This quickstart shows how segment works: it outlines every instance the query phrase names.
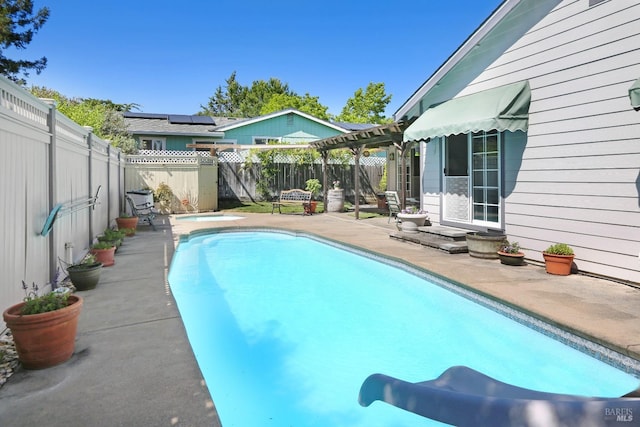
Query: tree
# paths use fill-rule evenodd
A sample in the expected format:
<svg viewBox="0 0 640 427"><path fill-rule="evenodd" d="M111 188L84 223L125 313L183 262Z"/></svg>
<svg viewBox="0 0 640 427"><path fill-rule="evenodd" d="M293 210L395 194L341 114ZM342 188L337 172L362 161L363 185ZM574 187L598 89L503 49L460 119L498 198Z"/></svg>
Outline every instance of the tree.
<svg viewBox="0 0 640 427"><path fill-rule="evenodd" d="M48 8L44 7L33 13L33 0L3 0L0 4L0 73L16 83L24 85L29 74L28 70L34 69L38 75L46 67L47 61L46 56L36 60L13 60L6 57L4 52L11 47L20 50L24 49L32 40L34 35L44 24L47 20L50 12Z"/></svg>
<svg viewBox="0 0 640 427"><path fill-rule="evenodd" d="M255 80L250 87L243 86L237 82L235 70L226 81L226 87L219 86L213 96L209 98L208 106L201 106L202 110L199 114L203 114L215 116L238 117L246 118L259 116L264 105L269 102L270 98L274 95L279 94L298 96L291 91L286 83L282 83L278 78L271 78L267 81L263 80Z"/></svg>
<svg viewBox="0 0 640 427"><path fill-rule="evenodd" d="M370 82L365 91L360 88L356 90L353 97L348 99L346 104L341 113L335 120L346 122L359 123L383 124L391 122L391 119L383 117L384 111L391 99L391 95L386 95L384 83L376 83Z"/></svg>
<svg viewBox="0 0 640 427"><path fill-rule="evenodd" d="M328 107L320 104L318 97L312 97L307 93L302 97L297 95L279 94L275 94L270 97L268 102L263 105L260 114L265 115L270 113L292 108L309 114L320 119L329 120Z"/></svg>
<svg viewBox="0 0 640 427"><path fill-rule="evenodd" d="M223 91L222 86L218 86L214 95L210 97L207 106L201 106L202 113L207 115L227 117L242 117L240 114L240 107L243 100L246 96L247 88L239 84L236 79L236 72L234 71L226 81L226 86Z"/></svg>
<svg viewBox="0 0 640 427"><path fill-rule="evenodd" d="M44 87L34 86L29 90L37 97L55 99L57 110L75 122L83 126L89 126L98 137L106 140L110 140L112 145L119 148L126 154L132 154L138 151L137 142L132 138L127 130L122 112L138 108L138 104L133 103L125 104L118 104L109 100L74 98L69 98L54 90Z"/></svg>

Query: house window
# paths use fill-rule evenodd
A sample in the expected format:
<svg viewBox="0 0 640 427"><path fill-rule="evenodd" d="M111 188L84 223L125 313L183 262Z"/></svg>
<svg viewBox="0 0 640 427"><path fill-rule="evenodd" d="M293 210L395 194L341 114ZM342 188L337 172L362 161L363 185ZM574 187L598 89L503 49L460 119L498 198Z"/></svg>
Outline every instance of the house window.
<svg viewBox="0 0 640 427"><path fill-rule="evenodd" d="M166 138L148 138L142 137L140 140L140 150L166 150Z"/></svg>
<svg viewBox="0 0 640 427"><path fill-rule="evenodd" d="M209 145L213 144L214 145L221 145L219 144L228 145L233 145L237 144L237 140L226 139L218 140L202 140L194 139L193 138L192 143L197 145L200 144L205 145L203 144ZM210 151L210 148L206 147L195 147L191 150L198 151Z"/></svg>
<svg viewBox="0 0 640 427"><path fill-rule="evenodd" d="M594 6L606 0L589 0L589 7Z"/></svg>
<svg viewBox="0 0 640 427"><path fill-rule="evenodd" d="M275 137L259 136L261 137L254 136L253 139L253 144L258 145L265 145L267 144L276 142L276 143L281 141L281 137Z"/></svg>

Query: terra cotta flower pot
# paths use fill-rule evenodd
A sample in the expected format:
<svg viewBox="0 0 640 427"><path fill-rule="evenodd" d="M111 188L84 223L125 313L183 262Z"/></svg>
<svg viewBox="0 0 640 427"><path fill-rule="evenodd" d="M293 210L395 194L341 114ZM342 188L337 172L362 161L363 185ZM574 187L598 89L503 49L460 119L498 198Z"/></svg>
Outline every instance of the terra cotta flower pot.
<svg viewBox="0 0 640 427"><path fill-rule="evenodd" d="M26 369L41 369L57 365L66 361L72 356L75 346L78 319L83 303L82 296L70 295L67 300L69 305L61 309L39 314L22 315L21 311L24 301L8 308L3 314L3 318L12 334L19 360Z"/></svg>
<svg viewBox="0 0 640 427"><path fill-rule="evenodd" d="M574 256L575 255L562 255L550 254L543 251L543 255L545 262L545 266L547 274L562 275L569 275L571 272Z"/></svg>

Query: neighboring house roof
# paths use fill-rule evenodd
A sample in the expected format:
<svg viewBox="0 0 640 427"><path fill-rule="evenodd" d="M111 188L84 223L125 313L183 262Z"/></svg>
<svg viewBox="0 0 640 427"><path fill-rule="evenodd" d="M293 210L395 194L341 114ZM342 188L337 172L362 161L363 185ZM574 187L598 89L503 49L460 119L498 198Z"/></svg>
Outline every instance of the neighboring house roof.
<svg viewBox="0 0 640 427"><path fill-rule="evenodd" d="M267 120L284 115L292 113L331 128L345 134L348 130L347 128L339 126L338 124L323 120L295 109L286 109L280 111L256 117L238 120L234 122L223 125L217 128L218 131L226 131L251 124Z"/></svg>
<svg viewBox="0 0 640 427"><path fill-rule="evenodd" d="M522 36L552 10L562 0L505 0L427 80L394 114L395 120L405 119L409 120L419 116L429 108L455 97Z"/></svg>
<svg viewBox="0 0 640 427"><path fill-rule="evenodd" d="M124 117L128 131L133 134L156 135L177 135L207 137L223 137L224 133L216 130L216 123L213 118L206 116L197 116L147 113L125 112Z"/></svg>

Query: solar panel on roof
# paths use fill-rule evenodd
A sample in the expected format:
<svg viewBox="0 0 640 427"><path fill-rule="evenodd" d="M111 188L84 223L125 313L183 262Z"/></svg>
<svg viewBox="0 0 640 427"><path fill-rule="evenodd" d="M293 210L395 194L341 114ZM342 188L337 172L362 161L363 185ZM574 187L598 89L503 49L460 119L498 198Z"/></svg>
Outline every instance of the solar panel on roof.
<svg viewBox="0 0 640 427"><path fill-rule="evenodd" d="M193 123L192 118L192 116L186 115L169 115L168 117L169 123L174 124L191 124Z"/></svg>
<svg viewBox="0 0 640 427"><path fill-rule="evenodd" d="M211 125L215 125L215 123L212 117L208 116L201 116L193 115L195 116L191 116L193 124Z"/></svg>
<svg viewBox="0 0 640 427"><path fill-rule="evenodd" d="M167 119L167 115L165 114L148 113L127 111L127 112L122 113L125 118L134 118L155 119Z"/></svg>

